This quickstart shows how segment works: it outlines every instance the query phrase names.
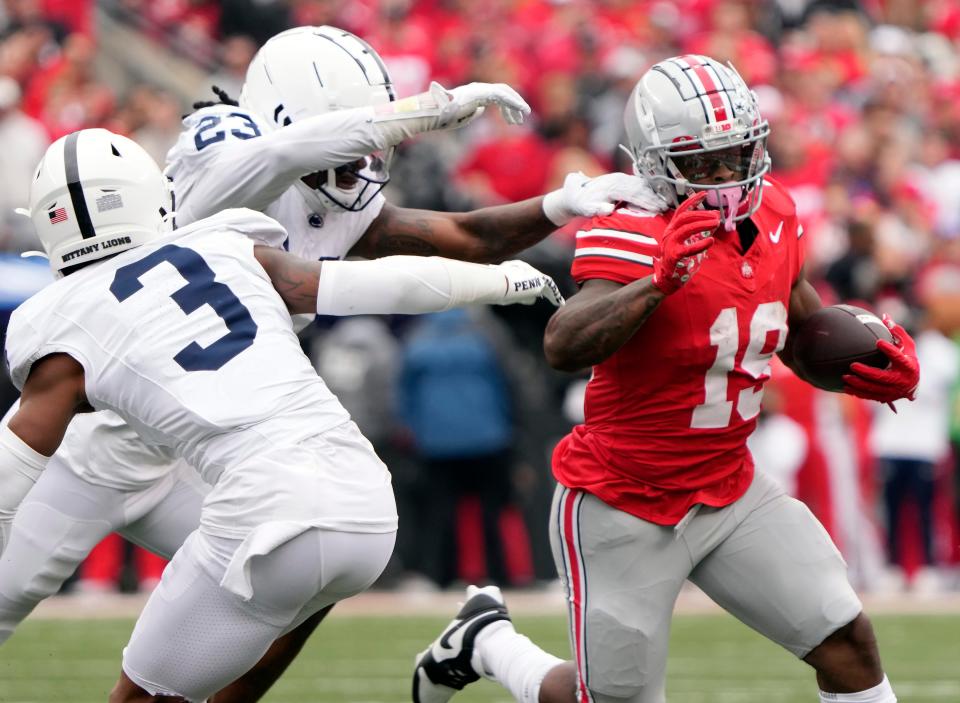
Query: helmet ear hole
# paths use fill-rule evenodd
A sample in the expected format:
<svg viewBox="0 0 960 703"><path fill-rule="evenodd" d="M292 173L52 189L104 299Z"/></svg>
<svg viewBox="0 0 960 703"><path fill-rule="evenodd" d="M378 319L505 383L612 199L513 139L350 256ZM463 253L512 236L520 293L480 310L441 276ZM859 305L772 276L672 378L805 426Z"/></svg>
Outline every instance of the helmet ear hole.
<svg viewBox="0 0 960 703"><path fill-rule="evenodd" d="M118 157L122 157L120 153L115 145L111 143L111 150L113 155Z"/></svg>

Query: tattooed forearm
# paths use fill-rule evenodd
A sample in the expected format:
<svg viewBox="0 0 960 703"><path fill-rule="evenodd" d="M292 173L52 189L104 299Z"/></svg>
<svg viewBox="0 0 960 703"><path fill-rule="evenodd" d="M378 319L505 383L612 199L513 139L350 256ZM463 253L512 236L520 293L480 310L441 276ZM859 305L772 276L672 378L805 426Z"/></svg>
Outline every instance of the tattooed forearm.
<svg viewBox="0 0 960 703"><path fill-rule="evenodd" d="M311 313L316 311L318 285L323 263L303 260L280 251L257 246L254 254L269 276L273 285L291 313Z"/></svg>
<svg viewBox="0 0 960 703"><path fill-rule="evenodd" d="M576 295L567 306L557 311L548 324L545 336L545 352L549 363L555 368L567 371L576 371L596 364L608 358L633 336L659 305L664 295L650 283L648 278L625 286L606 291L577 300Z"/></svg>
<svg viewBox="0 0 960 703"><path fill-rule="evenodd" d="M397 255L431 256L436 255L440 252L437 247L425 239L415 236L403 234L382 237L377 243L376 252L377 257Z"/></svg>
<svg viewBox="0 0 960 703"><path fill-rule="evenodd" d="M395 255L441 256L480 263L499 262L543 239L557 228L543 215L540 197L514 204L487 208L465 213L447 213L399 208L386 205L364 235L350 251L351 255L373 258Z"/></svg>
<svg viewBox="0 0 960 703"><path fill-rule="evenodd" d="M478 256L475 260L483 262L498 262L537 243L557 229L556 225L544 216L541 197L509 205L486 208L464 214L464 228L476 242Z"/></svg>
<svg viewBox="0 0 960 703"><path fill-rule="evenodd" d="M442 236L436 231L446 226L445 214L400 208L385 204L381 212L360 239L350 251L348 255L369 258L379 258L384 256L401 255L431 256L440 254L440 250L434 240Z"/></svg>

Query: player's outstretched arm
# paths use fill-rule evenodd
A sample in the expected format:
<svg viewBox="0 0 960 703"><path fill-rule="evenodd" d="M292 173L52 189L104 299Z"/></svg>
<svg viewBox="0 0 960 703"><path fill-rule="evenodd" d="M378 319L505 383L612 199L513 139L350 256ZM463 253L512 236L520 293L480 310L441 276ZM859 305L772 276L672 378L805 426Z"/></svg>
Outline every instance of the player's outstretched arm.
<svg viewBox="0 0 960 703"><path fill-rule="evenodd" d="M499 107L508 121L519 125L531 109L513 89L503 84L474 83L447 91L434 82L429 92L383 105L333 111L303 119L278 129L268 130L241 107L225 116L210 116L223 122L209 123L201 119L195 126L191 137L180 141L179 147L202 159L202 177L183 182L173 161L169 172L184 204L179 210L181 222L192 222L224 209L240 207L263 210L301 177L347 164L425 132L463 126L490 105ZM226 139L228 130L239 138Z"/></svg>
<svg viewBox="0 0 960 703"><path fill-rule="evenodd" d="M666 204L642 178L616 172L589 179L581 173L572 173L567 176L563 187L546 195L507 205L484 208L464 213L446 213L401 208L386 205L351 251L351 255L371 258L399 254L426 256L435 255L475 262L498 262L533 245L575 217L589 217L611 213L618 203L626 203L654 212L665 210Z"/></svg>
<svg viewBox="0 0 960 703"><path fill-rule="evenodd" d="M59 446L71 419L78 412L88 409L84 388L84 375L82 366L66 354L57 353L47 356L34 363L22 391L20 407L0 433L0 554L5 547L9 530L18 507L45 467L49 458Z"/></svg>
<svg viewBox="0 0 960 703"><path fill-rule="evenodd" d="M563 298L553 280L524 262L512 261L497 265L480 265L434 257L397 256L368 261L336 261L310 262L271 247L255 246L254 253L292 314L312 313L331 315L384 314L417 314L441 311L473 304L531 304L541 297L556 305L563 305Z"/></svg>

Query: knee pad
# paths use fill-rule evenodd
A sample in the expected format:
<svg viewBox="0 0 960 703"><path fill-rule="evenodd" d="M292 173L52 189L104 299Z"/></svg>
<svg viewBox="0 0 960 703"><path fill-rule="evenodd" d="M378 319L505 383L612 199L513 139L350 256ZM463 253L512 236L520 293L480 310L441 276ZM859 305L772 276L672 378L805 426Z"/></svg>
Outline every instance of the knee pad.
<svg viewBox="0 0 960 703"><path fill-rule="evenodd" d="M96 544L110 531L111 525L106 521L83 521L70 517L43 503L30 502L22 505L16 518L10 540L0 561L0 643L8 639L18 625L40 601L58 592L62 585Z"/></svg>
<svg viewBox="0 0 960 703"><path fill-rule="evenodd" d="M4 558L0 571L0 593L9 598L18 591L28 598L40 600L57 592L62 584L99 541L111 531L112 525L106 520L78 520L42 503L30 502L23 505L19 510L9 544L4 552Z"/></svg>
<svg viewBox="0 0 960 703"><path fill-rule="evenodd" d="M605 701L623 700L630 701L643 700L638 698L657 676L658 656L649 634L641 629L628 626L615 614L598 607L590 609L587 614L586 641L588 677L586 682L590 691L602 695ZM596 639L591 642L591 631Z"/></svg>

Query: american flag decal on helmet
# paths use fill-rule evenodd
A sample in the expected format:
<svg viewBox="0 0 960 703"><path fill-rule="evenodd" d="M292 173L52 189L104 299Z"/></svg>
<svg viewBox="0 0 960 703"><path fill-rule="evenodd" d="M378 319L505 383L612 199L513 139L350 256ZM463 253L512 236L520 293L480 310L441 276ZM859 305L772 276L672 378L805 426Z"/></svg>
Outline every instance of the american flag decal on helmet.
<svg viewBox="0 0 960 703"><path fill-rule="evenodd" d="M68 220L66 209L61 207L54 210L48 211L48 216L51 224L56 224Z"/></svg>

